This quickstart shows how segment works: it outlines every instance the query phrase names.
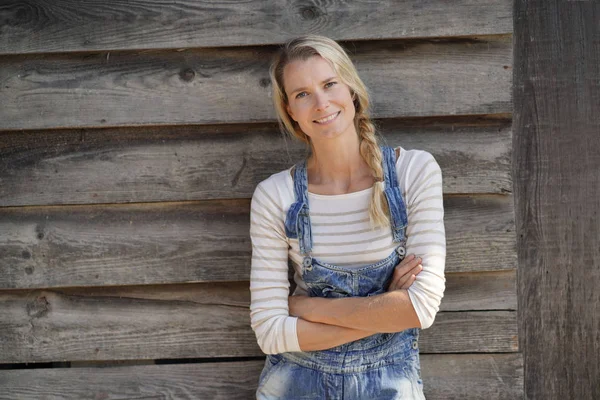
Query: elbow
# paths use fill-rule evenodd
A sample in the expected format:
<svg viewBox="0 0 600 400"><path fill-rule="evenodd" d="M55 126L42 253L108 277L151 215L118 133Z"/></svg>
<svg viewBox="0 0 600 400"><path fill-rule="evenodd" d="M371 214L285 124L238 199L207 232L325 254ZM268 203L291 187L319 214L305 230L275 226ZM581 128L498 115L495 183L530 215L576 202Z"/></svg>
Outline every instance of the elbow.
<svg viewBox="0 0 600 400"><path fill-rule="evenodd" d="M275 343L271 336L273 336L268 329L265 329L264 322L257 326L252 325L252 328L255 334L257 344L262 352L267 355L270 354L277 354L276 349Z"/></svg>
<svg viewBox="0 0 600 400"><path fill-rule="evenodd" d="M295 341L296 325L296 318L289 317L284 315L276 315L268 317L262 321L253 323L252 328L255 334L258 346L264 354L278 354L291 351L298 351L297 338Z"/></svg>
<svg viewBox="0 0 600 400"><path fill-rule="evenodd" d="M435 319L435 314L430 317L428 316L429 317L420 318L420 329L427 329L432 326Z"/></svg>
<svg viewBox="0 0 600 400"><path fill-rule="evenodd" d="M409 287L408 292L420 325L419 329L428 329L433 325L440 306L443 294L432 296L426 295L422 293L418 293L412 292Z"/></svg>
<svg viewBox="0 0 600 400"><path fill-rule="evenodd" d="M277 354L275 350L274 346L268 344L264 338L259 338L257 335L257 341L258 345L262 352L266 355L270 355Z"/></svg>

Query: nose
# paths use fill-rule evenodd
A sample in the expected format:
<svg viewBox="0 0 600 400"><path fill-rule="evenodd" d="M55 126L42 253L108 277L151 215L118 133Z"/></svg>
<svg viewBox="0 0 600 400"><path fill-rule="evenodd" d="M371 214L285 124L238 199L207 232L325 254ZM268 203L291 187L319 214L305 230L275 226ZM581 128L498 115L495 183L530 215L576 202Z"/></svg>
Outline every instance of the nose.
<svg viewBox="0 0 600 400"><path fill-rule="evenodd" d="M327 94L322 92L315 92L314 96L315 102L315 107L318 111L327 109L328 108L330 103Z"/></svg>

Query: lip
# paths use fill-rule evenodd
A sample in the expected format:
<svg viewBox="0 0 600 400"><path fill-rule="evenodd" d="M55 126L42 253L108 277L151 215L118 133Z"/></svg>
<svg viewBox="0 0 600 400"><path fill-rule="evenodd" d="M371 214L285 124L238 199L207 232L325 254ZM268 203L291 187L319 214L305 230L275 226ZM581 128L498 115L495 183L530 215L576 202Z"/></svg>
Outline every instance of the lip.
<svg viewBox="0 0 600 400"><path fill-rule="evenodd" d="M337 119L337 117L341 111L337 111L337 112L332 113L323 117L313 120L314 123L321 125L325 125L329 124L333 122ZM321 123L317 122L317 120L330 117L333 115L336 115L336 117L331 120Z"/></svg>

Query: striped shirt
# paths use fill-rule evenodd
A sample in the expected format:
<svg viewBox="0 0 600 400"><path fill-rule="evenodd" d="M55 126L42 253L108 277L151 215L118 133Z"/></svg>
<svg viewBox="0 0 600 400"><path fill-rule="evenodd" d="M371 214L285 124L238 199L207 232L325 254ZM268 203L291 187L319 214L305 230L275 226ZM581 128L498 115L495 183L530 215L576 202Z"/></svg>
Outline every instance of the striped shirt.
<svg viewBox="0 0 600 400"><path fill-rule="evenodd" d="M291 168L271 176L257 185L252 198L250 233L252 244L252 255L250 280L251 302L250 308L251 324L261 350L267 354L300 351L296 328L297 318L289 316L288 299L290 286L288 279L288 258L294 267L294 279L297 286L294 295L307 293L307 288L301 277L301 256L297 239L286 238L284 223L287 211L295 200ZM425 151L401 149L399 157L395 165L401 190L407 207L408 217L406 252L421 257L423 269L408 290L409 296L423 329L431 327L445 290L445 232L443 218L442 179L441 170L432 155ZM308 192L313 240L312 256L325 262L350 268L362 266L380 261L389 256L396 246L389 227L371 229L368 211L373 187L356 192L339 195L322 195Z"/></svg>

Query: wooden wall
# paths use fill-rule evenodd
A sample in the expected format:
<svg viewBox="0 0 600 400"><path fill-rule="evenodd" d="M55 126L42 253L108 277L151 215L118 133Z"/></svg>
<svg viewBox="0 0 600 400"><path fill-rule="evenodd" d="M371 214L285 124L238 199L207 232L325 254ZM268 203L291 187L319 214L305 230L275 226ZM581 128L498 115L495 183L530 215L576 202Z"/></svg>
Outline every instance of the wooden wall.
<svg viewBox="0 0 600 400"><path fill-rule="evenodd" d="M513 147L519 266L518 301L520 313L520 342L524 353L525 393L527 399L600 399L600 112L600 2L535 1L517 0L515 4L515 131Z"/></svg>
<svg viewBox="0 0 600 400"><path fill-rule="evenodd" d="M0 289L0 399L252 398L264 359L249 324L249 201L256 183L304 158L305 148L279 134L269 96L268 65L278 43L302 33L321 33L343 42L373 95L374 115L388 145L428 150L443 169L448 250L447 290L434 326L422 332L422 363L427 399L510 399L523 397L522 357L518 346L516 279L517 260L511 172L512 120L512 3L508 1L380 1L376 2L258 1L219 3L189 0L160 5L150 0L130 5L115 1L59 3L7 0L0 9Z"/></svg>

